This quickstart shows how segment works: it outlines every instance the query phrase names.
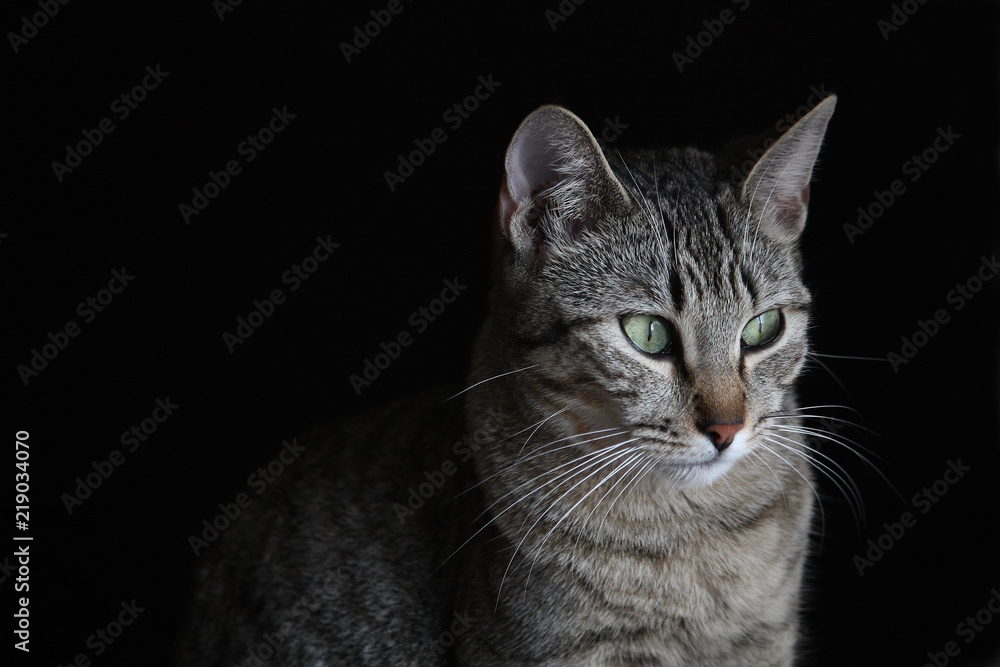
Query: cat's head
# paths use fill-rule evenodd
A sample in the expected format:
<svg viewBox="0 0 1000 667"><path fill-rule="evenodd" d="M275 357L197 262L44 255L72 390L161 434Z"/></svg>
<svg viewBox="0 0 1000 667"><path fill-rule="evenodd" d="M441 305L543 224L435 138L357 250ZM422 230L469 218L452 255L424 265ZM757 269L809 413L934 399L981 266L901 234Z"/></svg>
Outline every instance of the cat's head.
<svg viewBox="0 0 1000 667"><path fill-rule="evenodd" d="M524 431L493 453L498 463L540 451L566 451L566 459L613 445L639 449L675 480L696 485L712 483L761 444L762 420L788 407L791 389L806 360L810 296L802 280L798 241L805 225L811 175L835 101L831 95L800 120L768 149L741 183L734 184L722 159L695 149L634 152L606 157L584 122L562 107L543 106L524 119L509 146L500 200L497 281L488 321L479 344L473 380L512 373L482 386L477 402L513 404Z"/></svg>

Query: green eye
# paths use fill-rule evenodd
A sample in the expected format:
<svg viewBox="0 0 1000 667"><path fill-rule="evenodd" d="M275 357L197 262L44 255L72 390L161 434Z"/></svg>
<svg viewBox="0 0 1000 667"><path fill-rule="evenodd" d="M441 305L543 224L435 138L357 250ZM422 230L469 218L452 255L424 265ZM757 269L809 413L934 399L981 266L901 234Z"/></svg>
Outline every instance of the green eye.
<svg viewBox="0 0 1000 667"><path fill-rule="evenodd" d="M621 322L624 332L636 347L642 351L651 354L670 354L673 342L672 328L663 318L651 315L638 314L640 315L629 315L622 317Z"/></svg>
<svg viewBox="0 0 1000 667"><path fill-rule="evenodd" d="M782 318L779 310L775 309L764 312L748 322L741 333L741 345L745 348L751 348L761 346L775 339L781 331L782 325Z"/></svg>

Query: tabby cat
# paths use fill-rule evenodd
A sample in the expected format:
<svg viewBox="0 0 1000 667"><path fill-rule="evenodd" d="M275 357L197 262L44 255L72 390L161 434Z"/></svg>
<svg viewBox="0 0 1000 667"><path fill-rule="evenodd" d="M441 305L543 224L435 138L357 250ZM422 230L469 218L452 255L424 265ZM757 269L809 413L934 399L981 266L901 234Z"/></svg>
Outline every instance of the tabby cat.
<svg viewBox="0 0 1000 667"><path fill-rule="evenodd" d="M207 554L179 665L387 666L422 665L789 665L800 651L798 625L800 590L813 513L810 459L798 425L794 386L807 358L810 295L803 283L798 240L804 228L812 171L836 100L831 95L772 143L738 185L730 181L733 162L692 148L604 155L584 123L564 108L545 105L525 118L510 143L500 195L490 312L476 344L469 387L454 397L430 394L301 439L306 452Z"/></svg>

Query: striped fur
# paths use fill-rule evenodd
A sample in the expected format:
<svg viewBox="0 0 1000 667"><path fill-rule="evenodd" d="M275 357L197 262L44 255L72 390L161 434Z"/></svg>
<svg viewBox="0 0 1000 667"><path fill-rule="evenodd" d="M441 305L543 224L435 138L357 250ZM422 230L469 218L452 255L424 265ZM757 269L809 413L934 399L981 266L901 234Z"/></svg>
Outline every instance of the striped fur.
<svg viewBox="0 0 1000 667"><path fill-rule="evenodd" d="M564 137L583 125L562 109L543 108L519 132L561 135L555 148L539 149L537 138L525 139L537 155L522 157L515 136L507 170L539 171L529 160L569 165L559 176L585 184L556 191L543 177L535 190L515 184L504 195L502 227L510 241L500 260L506 280L496 290L489 319L479 340L474 380L516 369L528 369L481 385L468 397L470 427L490 405L511 416L495 446L476 462L488 503L492 541L482 546L474 562L488 570L477 589L464 592L470 605L497 606L497 622L463 638L462 664L645 664L654 665L790 664L796 648L799 589L812 512L811 475L798 441L788 440L784 450L764 440L769 416L794 410L793 384L806 358L809 295L802 282L796 238L802 227L809 177L833 103L829 99L773 147L741 189L725 183L725 168L715 157L693 149L637 152L600 159L583 129L575 145ZM639 352L624 336L618 319L626 313L653 313L672 321L680 338L680 353L666 360ZM782 310L785 331L767 350L741 351L740 329L757 314L778 307ZM745 424L730 447L718 454L700 425L709 415L736 411ZM588 188L615 195L598 203L564 202L559 198ZM519 247L518 232L544 249ZM543 231L526 234L518 228L533 223ZM578 154L565 162L559 154L568 150Z"/></svg>
<svg viewBox="0 0 1000 667"><path fill-rule="evenodd" d="M773 430L774 418L787 425L796 408L793 385L806 359L809 294L802 282L797 239L803 228L811 171L835 101L823 102L772 146L738 188L729 183L722 159L691 148L604 156L585 125L565 109L544 106L526 119L511 142L500 200L496 273L489 314L476 346L469 388L451 401L419 398L308 440L309 460L277 481L270 501L251 506L202 567L202 584L179 665L251 665L254 648L280 628L282 641L264 665L339 665L789 665L797 654L800 589L813 511L810 458L797 433ZM645 354L629 341L620 322L628 314L653 314L672 325L677 344L668 356ZM753 317L780 308L784 329L769 345L741 348L740 333ZM406 493L430 479L446 462L455 467L443 485L413 509ZM713 426L742 422L728 446L713 445Z"/></svg>

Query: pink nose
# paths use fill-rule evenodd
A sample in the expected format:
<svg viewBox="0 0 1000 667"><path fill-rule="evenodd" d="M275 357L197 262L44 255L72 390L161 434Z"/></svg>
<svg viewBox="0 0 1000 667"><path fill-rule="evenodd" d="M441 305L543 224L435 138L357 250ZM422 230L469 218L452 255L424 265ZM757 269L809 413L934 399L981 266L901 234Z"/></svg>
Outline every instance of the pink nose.
<svg viewBox="0 0 1000 667"><path fill-rule="evenodd" d="M720 424L711 424L704 427L704 430L711 440L713 444L720 453L731 445L736 435L744 425L741 421L736 423Z"/></svg>

